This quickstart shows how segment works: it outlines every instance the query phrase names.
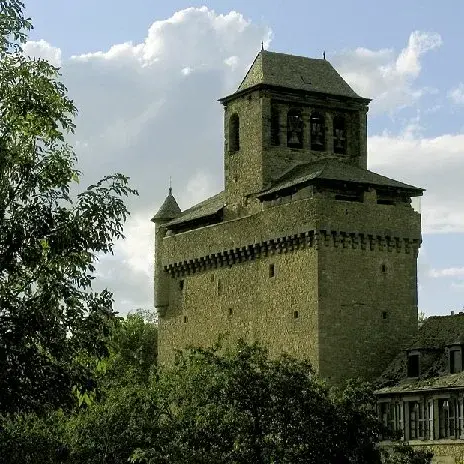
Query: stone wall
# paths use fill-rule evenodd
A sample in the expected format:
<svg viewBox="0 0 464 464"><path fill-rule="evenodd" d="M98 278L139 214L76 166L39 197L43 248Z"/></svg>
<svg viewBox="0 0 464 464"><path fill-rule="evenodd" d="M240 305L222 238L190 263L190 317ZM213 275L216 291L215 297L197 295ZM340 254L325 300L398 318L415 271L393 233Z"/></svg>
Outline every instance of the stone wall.
<svg viewBox="0 0 464 464"><path fill-rule="evenodd" d="M281 254L271 253L266 257L229 266L224 266L189 275L171 278L171 297L172 305L166 315L160 320L159 359L163 362L169 362L175 349L191 345L211 346L221 338L226 345L242 338L250 342L257 341L270 350L272 356L283 352L309 359L318 368L317 309L317 254L313 247L292 253ZM182 291L179 281L184 281ZM273 265L273 276L270 271Z"/></svg>
<svg viewBox="0 0 464 464"><path fill-rule="evenodd" d="M323 377L336 382L340 380L360 376L366 379L376 379L401 349L405 348L410 338L417 331L417 303L415 289L416 255L412 252L408 253L391 248L390 251L377 249L371 251L340 247L322 247L318 253L319 285L319 347L320 373Z"/></svg>
<svg viewBox="0 0 464 464"><path fill-rule="evenodd" d="M295 162L306 162L335 159L367 169L367 148L366 144L367 134L367 106L363 103L325 96L285 94L264 90L253 90L225 104L224 125L224 159L226 202L225 215L227 220L257 211L258 203L253 196L281 174ZM300 108L303 118L303 147L299 149L287 147L287 112L292 108ZM326 148L324 152L312 151L310 145L310 115L313 110L319 111L325 117L325 130ZM333 148L333 118L337 115L342 115L346 122L347 148L346 154L340 155L335 154ZM229 123L233 114L239 115L240 127L240 150L232 152L229 137ZM280 117L280 146L271 146L271 106L278 109Z"/></svg>
<svg viewBox="0 0 464 464"><path fill-rule="evenodd" d="M417 250L420 243L420 215L409 206L379 205L373 202L359 203L318 198L307 198L269 207L246 217L166 237L162 241L163 268L169 275L170 306L160 320L159 358L162 363L171 361L175 349L191 345L212 345L223 335L227 343L241 337L249 341L258 340L274 354L284 351L302 358L309 358L324 376L335 380L360 375L371 378L380 372L414 332L417 326L416 264ZM274 276L270 277L270 265L274 265Z"/></svg>

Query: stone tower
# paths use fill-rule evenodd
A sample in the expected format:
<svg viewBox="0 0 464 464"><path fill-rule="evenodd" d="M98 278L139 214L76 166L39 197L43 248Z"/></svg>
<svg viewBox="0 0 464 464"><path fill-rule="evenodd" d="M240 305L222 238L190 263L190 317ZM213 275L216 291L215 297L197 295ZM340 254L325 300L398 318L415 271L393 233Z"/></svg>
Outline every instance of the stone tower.
<svg viewBox="0 0 464 464"><path fill-rule="evenodd" d="M234 343L238 338L260 342L274 355L284 352L310 360L321 375L333 382L359 376L369 380L376 377L417 330L417 254L421 241L420 214L411 207L411 197L422 195L423 190L367 170L367 143L366 116L370 100L357 95L326 60L263 51L259 53L236 92L220 100L224 107L224 164L225 190L186 211L163 212L164 205L153 220L157 223L156 236L155 294L159 315L159 358L161 363L172 361L176 349L191 345L211 345L221 338L223 343Z"/></svg>

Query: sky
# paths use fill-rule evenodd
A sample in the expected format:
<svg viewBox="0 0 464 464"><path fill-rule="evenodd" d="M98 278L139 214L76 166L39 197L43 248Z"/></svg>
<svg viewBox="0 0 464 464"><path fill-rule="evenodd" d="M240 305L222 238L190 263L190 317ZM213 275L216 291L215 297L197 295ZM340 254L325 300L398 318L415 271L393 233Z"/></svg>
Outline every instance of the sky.
<svg viewBox="0 0 464 464"><path fill-rule="evenodd" d="M423 241L418 260L419 310L430 316L464 310L464 95L464 62L461 49L464 2L453 1L453 8L444 8L441 3L420 0L377 2L362 0L319 2L303 0L205 1L92 0L26 0L26 7L35 27L24 50L31 56L41 56L61 67L62 79L78 109L77 130L72 140L84 175L80 184L85 186L110 173L121 172L131 177L131 184L141 195L128 201L131 215L125 226L126 239L117 243L113 256L102 256L96 270L95 289L109 288L114 294L116 310L123 314L140 307L153 307L152 279L154 226L150 220L165 198L170 175L175 196L182 210L223 189L223 110L217 99L234 92L264 41L265 49L310 57L326 57L358 94L373 99L368 115L368 169L426 189L421 202Z"/></svg>

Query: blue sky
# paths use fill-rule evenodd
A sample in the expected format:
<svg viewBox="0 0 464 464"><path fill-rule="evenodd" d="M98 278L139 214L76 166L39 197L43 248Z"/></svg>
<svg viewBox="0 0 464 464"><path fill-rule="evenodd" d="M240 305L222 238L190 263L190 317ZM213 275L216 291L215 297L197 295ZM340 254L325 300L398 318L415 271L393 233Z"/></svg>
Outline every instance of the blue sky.
<svg viewBox="0 0 464 464"><path fill-rule="evenodd" d="M115 258L103 258L99 271L100 284L115 288L116 306L121 312L151 304L151 225L146 220L163 200L167 176L172 175L181 206L186 207L222 188L222 110L216 100L237 85L263 40L269 43L270 50L319 58L325 49L328 58L358 92L373 99L369 116L369 167L373 170L427 189L422 204L424 235L419 264L419 308L429 314L445 314L464 306L464 208L460 200L464 193L461 179L464 174L464 62L461 58L463 2L453 2L453 10L439 3L414 0L381 2L363 1L211 1L207 2L159 1L81 0L77 2L58 0L31 0L26 2L35 27L30 37L29 53L53 58L63 67L63 78L80 110L75 143L82 167L89 179L117 170L129 173L142 198L132 204L134 213L127 227L128 240L117 248ZM184 136L173 146L181 129ZM194 106L202 108L197 114L191 110Z"/></svg>

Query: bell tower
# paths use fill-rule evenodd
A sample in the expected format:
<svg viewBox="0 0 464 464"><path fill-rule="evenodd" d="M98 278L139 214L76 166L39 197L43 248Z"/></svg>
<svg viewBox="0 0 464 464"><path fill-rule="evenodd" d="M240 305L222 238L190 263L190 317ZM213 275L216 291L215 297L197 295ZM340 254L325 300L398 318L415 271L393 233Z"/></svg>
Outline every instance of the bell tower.
<svg viewBox="0 0 464 464"><path fill-rule="evenodd" d="M326 59L312 59L261 50L235 93L220 100L224 107L224 157L226 201L232 217L250 213L257 207L250 199L253 195L268 187L286 171L298 164L334 159L352 166L367 169L367 113L370 100L357 95Z"/></svg>

